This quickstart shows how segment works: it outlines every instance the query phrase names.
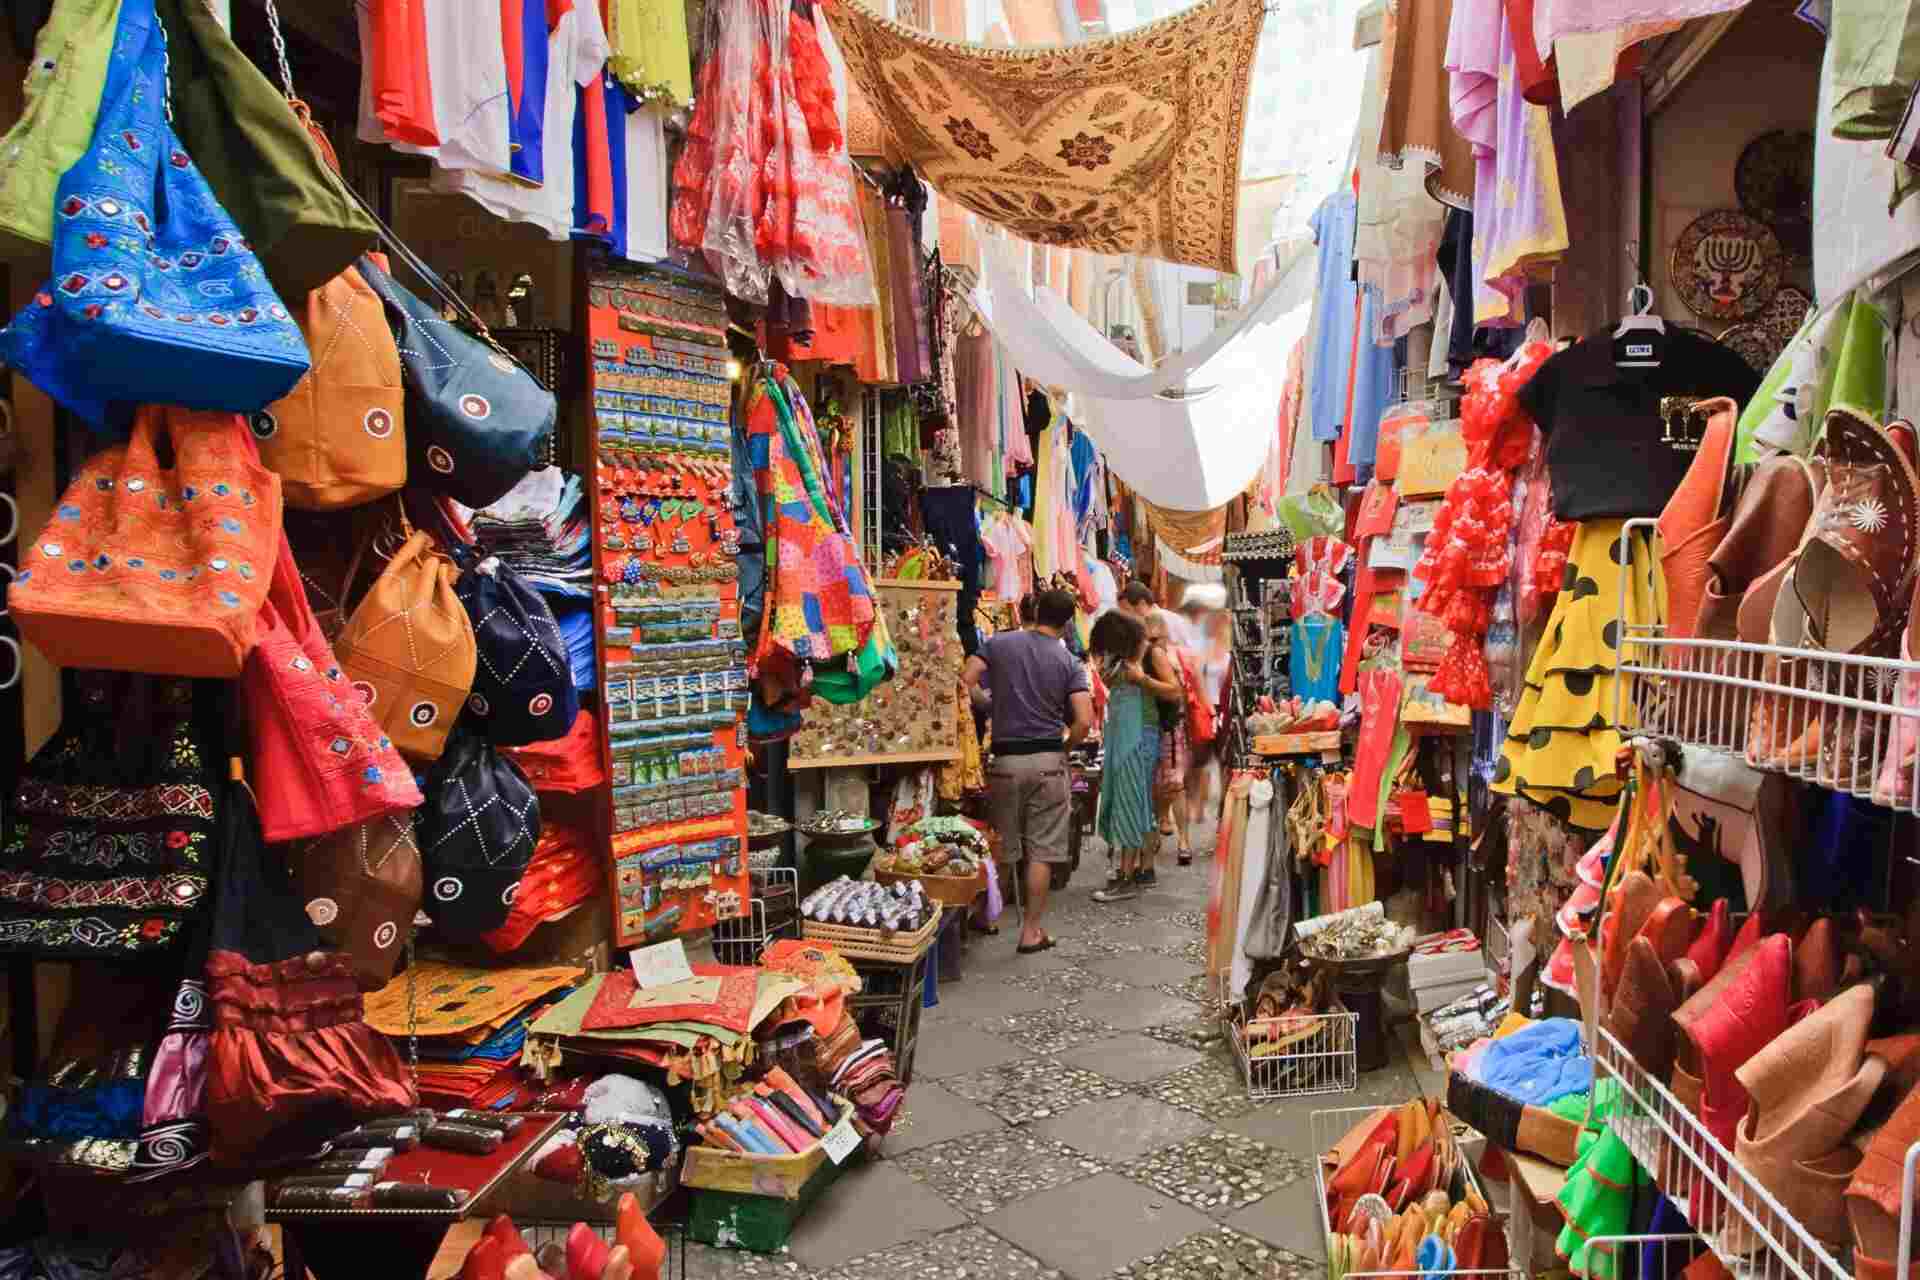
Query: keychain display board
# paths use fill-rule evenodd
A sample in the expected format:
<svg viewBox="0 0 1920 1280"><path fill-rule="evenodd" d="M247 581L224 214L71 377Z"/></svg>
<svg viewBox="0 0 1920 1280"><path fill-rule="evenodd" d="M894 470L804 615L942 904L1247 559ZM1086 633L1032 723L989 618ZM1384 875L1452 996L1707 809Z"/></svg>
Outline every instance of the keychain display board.
<svg viewBox="0 0 1920 1280"><path fill-rule="evenodd" d="M722 295L696 277L663 269L608 269L591 277L588 293L595 464L590 473L596 518L594 544L605 756L609 785L606 811L615 947L640 945L744 915L751 895L747 863L744 719L748 693L737 585L738 538L730 503L731 381Z"/></svg>
<svg viewBox="0 0 1920 1280"><path fill-rule="evenodd" d="M804 715L803 728L791 739L788 764L792 769L951 761L960 758L957 689L964 657L956 629L960 582L874 579L876 602L898 655L899 672L860 702L838 706L816 698Z"/></svg>

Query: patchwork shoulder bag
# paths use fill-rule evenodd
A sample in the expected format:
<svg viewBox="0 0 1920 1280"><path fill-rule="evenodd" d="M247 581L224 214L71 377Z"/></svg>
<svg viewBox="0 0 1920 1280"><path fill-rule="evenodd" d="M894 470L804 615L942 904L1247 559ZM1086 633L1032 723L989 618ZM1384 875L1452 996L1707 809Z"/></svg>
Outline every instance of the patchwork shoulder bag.
<svg viewBox="0 0 1920 1280"><path fill-rule="evenodd" d="M438 758L473 684L477 660L473 627L453 588L457 571L448 558L433 549L427 533L412 530L353 613L335 643L340 663L377 722L405 755L424 762ZM341 598L347 598L360 560L357 556Z"/></svg>
<svg viewBox="0 0 1920 1280"><path fill-rule="evenodd" d="M61 727L25 766L7 801L5 844L0 844L0 951L46 959L115 958L177 946L207 905L215 861L216 802L223 787L225 684L79 670L66 674Z"/></svg>
<svg viewBox="0 0 1920 1280"><path fill-rule="evenodd" d="M580 706L567 647L546 600L496 556L488 556L462 574L455 588L473 624L478 658L472 693L467 700L467 716L494 745L515 746L561 738L571 729Z"/></svg>
<svg viewBox="0 0 1920 1280"><path fill-rule="evenodd" d="M505 923L541 832L539 799L519 766L470 730L459 729L428 774L425 804L417 811L416 826L425 882L424 909L441 931L454 939L475 939Z"/></svg>
<svg viewBox="0 0 1920 1280"><path fill-rule="evenodd" d="M264 837L271 843L320 836L397 811L403 814L419 804L422 796L390 737L375 722L320 629L283 533L267 601L261 611L260 641L248 658L240 683L252 732L252 770Z"/></svg>
<svg viewBox="0 0 1920 1280"><path fill-rule="evenodd" d="M124 0L92 145L60 180L55 207L52 277L0 333L0 358L72 411L98 426L121 428L137 404L161 404L249 414L282 397L310 367L306 346L291 315L264 275L250 243L215 198L172 129L167 88L167 35L154 14L154 0Z"/></svg>
<svg viewBox="0 0 1920 1280"><path fill-rule="evenodd" d="M554 397L472 317L473 333L396 283L372 255L361 258L358 271L385 304L398 344L406 396L410 483L479 510L499 500L533 469L548 463L557 410ZM458 315L473 317L464 302L390 234L385 242Z"/></svg>
<svg viewBox="0 0 1920 1280"><path fill-rule="evenodd" d="M84 463L37 540L27 549L8 597L13 618L26 638L67 665L197 677L235 678L256 638L259 616L281 542L282 503L279 478L262 466L240 417L145 406L137 416L130 442L103 450ZM155 448L163 437L172 445L172 466L163 468Z"/></svg>

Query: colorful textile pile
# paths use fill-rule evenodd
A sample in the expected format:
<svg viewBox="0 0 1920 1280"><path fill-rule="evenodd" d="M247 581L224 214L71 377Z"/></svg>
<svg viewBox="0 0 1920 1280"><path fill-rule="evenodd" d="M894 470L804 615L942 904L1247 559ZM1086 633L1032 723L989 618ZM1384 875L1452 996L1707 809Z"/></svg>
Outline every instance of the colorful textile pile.
<svg viewBox="0 0 1920 1280"><path fill-rule="evenodd" d="M687 142L675 166L669 226L674 245L704 253L731 295L765 305L776 280L790 297L846 306L871 306L875 298L864 229L854 202L854 180L838 118L831 72L813 22L788 0L724 0L709 7L707 49Z"/></svg>

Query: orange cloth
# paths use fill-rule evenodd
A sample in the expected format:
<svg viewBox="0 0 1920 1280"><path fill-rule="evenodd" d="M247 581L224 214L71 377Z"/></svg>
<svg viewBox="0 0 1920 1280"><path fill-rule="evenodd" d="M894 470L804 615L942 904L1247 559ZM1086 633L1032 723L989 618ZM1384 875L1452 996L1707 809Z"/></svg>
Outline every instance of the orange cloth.
<svg viewBox="0 0 1920 1280"><path fill-rule="evenodd" d="M1731 514L1722 503L1734 447L1737 408L1732 400L1720 398L1699 404L1709 417L1691 464L1657 521L1662 544L1661 565L1668 593L1668 634L1677 637L1693 636L1707 581L1709 560L1727 529Z"/></svg>

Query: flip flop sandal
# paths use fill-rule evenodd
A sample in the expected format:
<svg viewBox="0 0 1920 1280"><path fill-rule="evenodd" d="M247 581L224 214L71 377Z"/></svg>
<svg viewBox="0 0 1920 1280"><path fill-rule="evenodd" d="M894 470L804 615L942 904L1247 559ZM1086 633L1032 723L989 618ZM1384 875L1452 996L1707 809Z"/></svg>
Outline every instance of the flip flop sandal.
<svg viewBox="0 0 1920 1280"><path fill-rule="evenodd" d="M1028 955L1035 954L1052 949L1056 944L1055 940L1049 935L1043 935L1042 941L1032 946L1021 945L1016 947L1016 953L1020 955Z"/></svg>

